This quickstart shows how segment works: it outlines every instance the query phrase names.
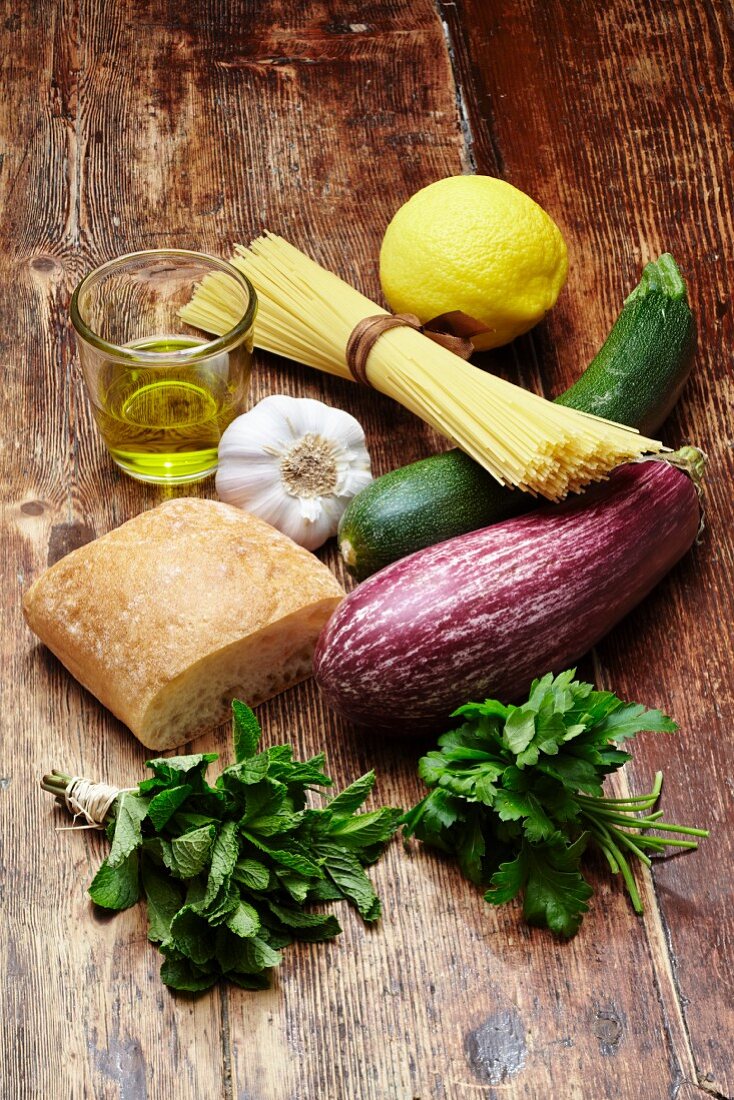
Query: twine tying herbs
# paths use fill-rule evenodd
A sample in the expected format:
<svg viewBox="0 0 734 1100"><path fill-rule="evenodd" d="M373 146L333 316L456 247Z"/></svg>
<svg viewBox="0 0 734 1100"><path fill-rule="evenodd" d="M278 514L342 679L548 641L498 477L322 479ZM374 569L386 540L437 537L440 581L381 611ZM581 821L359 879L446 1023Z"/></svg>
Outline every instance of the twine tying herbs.
<svg viewBox="0 0 734 1100"><path fill-rule="evenodd" d="M97 783L80 776L69 776L55 771L41 780L41 788L56 796L58 802L64 804L73 818L74 824L68 828L84 828L105 829L106 819L119 794L138 789L128 788L121 789L105 783ZM76 820L80 817L84 817L87 825L76 825ZM58 831L63 831L68 827L59 827Z"/></svg>

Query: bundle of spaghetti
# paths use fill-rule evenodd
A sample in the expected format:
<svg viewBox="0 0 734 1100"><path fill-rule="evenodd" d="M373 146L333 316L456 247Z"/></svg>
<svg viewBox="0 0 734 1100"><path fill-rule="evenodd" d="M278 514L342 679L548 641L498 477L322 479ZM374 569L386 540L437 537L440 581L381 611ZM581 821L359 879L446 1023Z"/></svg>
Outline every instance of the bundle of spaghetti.
<svg viewBox="0 0 734 1100"><path fill-rule="evenodd" d="M436 429L487 469L499 483L556 501L592 482L603 479L617 464L666 449L659 442L642 437L634 430L550 401L471 365L413 328L401 326L382 333L369 352L366 370L368 384L395 400ZM259 295L255 337L256 346L340 377L354 378L347 363L346 347L353 330L364 318L390 314L277 235L267 234L246 247L238 245L231 263L251 281ZM207 275L181 313L182 320L207 332L223 335L242 315L242 292L227 274Z"/></svg>

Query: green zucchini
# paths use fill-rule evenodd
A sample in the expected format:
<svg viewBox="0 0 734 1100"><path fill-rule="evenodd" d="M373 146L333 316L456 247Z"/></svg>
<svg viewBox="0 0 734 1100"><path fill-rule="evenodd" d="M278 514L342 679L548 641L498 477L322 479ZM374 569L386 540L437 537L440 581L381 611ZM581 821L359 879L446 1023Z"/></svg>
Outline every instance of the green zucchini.
<svg viewBox="0 0 734 1100"><path fill-rule="evenodd" d="M433 544L531 510L538 502L524 493L502 487L482 467L456 448L392 471L375 480L352 500L341 519L338 536L339 550L350 572L360 581L395 560ZM580 379L555 401L637 428L648 435L656 431L670 413L690 373L695 342L695 321L687 300L686 286L671 255L666 254L645 266L639 285L631 292L605 343Z"/></svg>

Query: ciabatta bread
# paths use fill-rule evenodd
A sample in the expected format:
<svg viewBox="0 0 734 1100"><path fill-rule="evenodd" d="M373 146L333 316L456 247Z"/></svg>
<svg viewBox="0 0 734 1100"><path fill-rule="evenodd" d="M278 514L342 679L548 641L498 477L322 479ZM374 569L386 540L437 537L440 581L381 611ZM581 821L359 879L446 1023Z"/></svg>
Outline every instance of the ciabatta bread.
<svg viewBox="0 0 734 1100"><path fill-rule="evenodd" d="M64 557L33 584L22 602L29 626L77 679L133 731L146 747L157 750L172 748L227 719L233 696L255 705L310 675L313 649L320 630L345 594L341 585L318 559L262 520L223 503L187 498L168 501Z"/></svg>

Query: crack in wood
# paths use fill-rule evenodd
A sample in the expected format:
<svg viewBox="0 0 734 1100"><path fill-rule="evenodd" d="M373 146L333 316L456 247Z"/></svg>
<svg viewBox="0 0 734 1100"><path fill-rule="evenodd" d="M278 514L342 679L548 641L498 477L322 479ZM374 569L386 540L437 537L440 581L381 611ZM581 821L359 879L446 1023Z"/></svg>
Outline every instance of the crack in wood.
<svg viewBox="0 0 734 1100"><path fill-rule="evenodd" d="M472 174L477 173L477 165L474 153L474 137L471 118L459 69L456 56L456 49L451 28L445 14L445 5L439 0L435 0L436 9L441 25L448 56L454 81L456 109L464 143L463 158L465 165L465 170Z"/></svg>

